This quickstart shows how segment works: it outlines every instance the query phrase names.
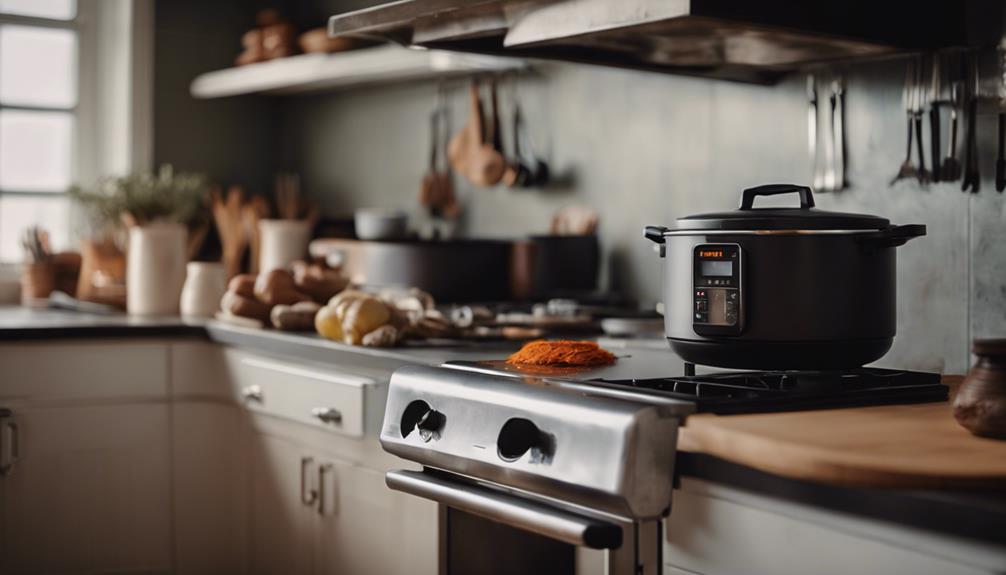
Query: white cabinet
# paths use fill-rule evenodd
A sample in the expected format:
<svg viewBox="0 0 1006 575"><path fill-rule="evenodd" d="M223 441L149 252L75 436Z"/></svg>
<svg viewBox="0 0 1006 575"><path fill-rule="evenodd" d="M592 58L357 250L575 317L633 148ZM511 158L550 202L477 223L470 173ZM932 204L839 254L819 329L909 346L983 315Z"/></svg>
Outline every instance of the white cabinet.
<svg viewBox="0 0 1006 575"><path fill-rule="evenodd" d="M171 508L168 406L161 404L54 407L29 407L12 405L20 433L20 459L10 473L0 478L2 537L0 552L0 573L168 572L171 568Z"/></svg>
<svg viewBox="0 0 1006 575"><path fill-rule="evenodd" d="M175 573L182 575L238 574L243 572L246 561L245 549L248 452L249 434L244 415L238 407L222 403L186 401L172 405L174 543Z"/></svg>
<svg viewBox="0 0 1006 575"><path fill-rule="evenodd" d="M437 509L436 504L387 489L382 473L351 464L294 438L259 433L252 442L252 486L250 493L249 571L254 574L311 573L319 575L434 575L437 571Z"/></svg>
<svg viewBox="0 0 1006 575"><path fill-rule="evenodd" d="M324 511L318 515L316 573L326 575L432 575L437 573L438 512L436 503L388 489L382 473L330 459L323 459L321 465L331 465L327 472L321 474Z"/></svg>
<svg viewBox="0 0 1006 575"><path fill-rule="evenodd" d="M19 428L21 457L13 471L0 477L0 574L67 573L285 574L396 575L434 575L437 571L437 507L430 502L389 490L384 484L383 471L402 462L382 451L375 436L383 415L387 373L371 368L343 370L333 366L272 357L196 340L95 341L0 344L0 405L11 408ZM10 456L10 432L0 433L0 466Z"/></svg>
<svg viewBox="0 0 1006 575"><path fill-rule="evenodd" d="M3 370L0 379L0 401L58 402L63 403L79 401L141 401L162 400L167 394L169 368L168 346L162 342L110 339L98 342L82 341L7 343L0 344L0 364Z"/></svg>
<svg viewBox="0 0 1006 575"><path fill-rule="evenodd" d="M1001 572L1004 565L1004 548L789 502L695 479L684 478L675 493L672 510L667 522L664 556L668 574L735 575L779 575L871 573L926 575L990 575Z"/></svg>
<svg viewBox="0 0 1006 575"><path fill-rule="evenodd" d="M249 548L250 574L277 575L285 573L310 573L312 569L313 542L312 538L313 508L311 504L318 491L310 484L313 480L313 466L310 456L302 446L286 439L259 434L253 439L249 515Z"/></svg>

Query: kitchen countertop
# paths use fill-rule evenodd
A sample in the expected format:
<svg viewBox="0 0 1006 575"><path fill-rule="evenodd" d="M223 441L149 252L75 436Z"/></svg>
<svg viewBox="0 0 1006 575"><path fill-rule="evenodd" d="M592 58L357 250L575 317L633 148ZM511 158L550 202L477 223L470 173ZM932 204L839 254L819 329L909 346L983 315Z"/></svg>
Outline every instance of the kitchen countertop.
<svg viewBox="0 0 1006 575"><path fill-rule="evenodd" d="M389 369L408 364L438 365L447 361L473 361L504 358L517 348L514 342L486 342L447 346L417 345L390 349L353 347L326 340L315 335L251 329L215 321L193 322L176 318L140 318L123 315L95 315L68 311L0 306L0 341L103 337L149 337L192 336L278 355L310 361ZM678 460L678 474L722 483L808 505L1001 544L1006 543L1006 484L1001 490L972 493L962 491L886 489L855 487L787 476L771 466L749 461L743 464L704 451L689 440L686 430ZM619 347L613 342L603 341L620 358L618 371L604 376L658 377L682 372L682 361L675 355L658 347ZM782 419L793 414L764 414L757 417ZM840 425L841 420L835 420L830 425Z"/></svg>
<svg viewBox="0 0 1006 575"><path fill-rule="evenodd" d="M189 335L194 336L204 336L206 331L202 321L183 320L179 317L142 317L119 314L101 315L54 309L13 306L0 306L0 341L87 337L145 337Z"/></svg>
<svg viewBox="0 0 1006 575"><path fill-rule="evenodd" d="M374 348L351 346L328 340L309 332L287 332L250 328L214 320L187 320L177 317L139 317L122 314L101 315L54 309L0 306L0 341L96 337L149 337L192 336L205 337L222 344L239 346L267 353L306 361L391 369L408 364L439 365L448 361L471 361L503 359L518 349L519 344L511 341L452 341L439 344L416 344L393 348ZM610 378L657 377L683 373L683 362L677 356L659 347L611 348L621 358L617 365L591 374Z"/></svg>
<svg viewBox="0 0 1006 575"><path fill-rule="evenodd" d="M520 344L512 341L456 341L440 345L423 343L392 348L372 348L348 345L328 340L311 333L293 333L243 327L212 320L206 326L212 340L222 343L240 346L310 361L361 364L376 367L393 367L408 364L440 365L449 361L462 361L469 362L504 359L517 350ZM658 377L683 373L683 361L667 349L633 348L619 348L610 346L611 351L620 358L615 365L583 372L584 377L603 377L611 379L623 379L635 377Z"/></svg>

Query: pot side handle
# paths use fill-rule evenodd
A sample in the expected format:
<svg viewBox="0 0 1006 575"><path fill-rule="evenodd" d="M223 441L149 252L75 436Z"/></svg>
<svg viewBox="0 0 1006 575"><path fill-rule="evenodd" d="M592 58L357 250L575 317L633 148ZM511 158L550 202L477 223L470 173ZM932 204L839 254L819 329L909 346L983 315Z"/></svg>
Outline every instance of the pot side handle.
<svg viewBox="0 0 1006 575"><path fill-rule="evenodd" d="M651 226L649 225L644 227L644 236L651 241L658 244L664 244L665 242L664 234L670 229L663 226Z"/></svg>
<svg viewBox="0 0 1006 575"><path fill-rule="evenodd" d="M810 187L790 184L769 184L751 188L745 189L742 194L740 210L752 210L755 199L760 196L770 196L791 193L798 193L800 197L800 209L809 209L815 207L815 202L812 191Z"/></svg>
<svg viewBox="0 0 1006 575"><path fill-rule="evenodd" d="M863 235L859 238L861 242L871 247L878 248L885 248L902 246L908 241L914 238L926 235L927 231L927 226L920 224L908 224L904 225L892 226L882 230L872 233Z"/></svg>
<svg viewBox="0 0 1006 575"><path fill-rule="evenodd" d="M670 229L663 226L645 226L644 231L644 236L655 244L653 247L661 259L662 258L666 257L666 241L664 235Z"/></svg>

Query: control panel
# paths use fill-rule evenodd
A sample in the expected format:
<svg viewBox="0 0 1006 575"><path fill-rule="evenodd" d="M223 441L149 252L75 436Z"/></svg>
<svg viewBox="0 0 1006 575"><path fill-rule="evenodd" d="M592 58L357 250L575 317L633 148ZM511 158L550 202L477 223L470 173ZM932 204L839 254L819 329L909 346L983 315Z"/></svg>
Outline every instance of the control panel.
<svg viewBox="0 0 1006 575"><path fill-rule="evenodd" d="M742 248L736 244L700 244L693 249L693 328L696 334L706 336L739 335L743 328L743 283Z"/></svg>

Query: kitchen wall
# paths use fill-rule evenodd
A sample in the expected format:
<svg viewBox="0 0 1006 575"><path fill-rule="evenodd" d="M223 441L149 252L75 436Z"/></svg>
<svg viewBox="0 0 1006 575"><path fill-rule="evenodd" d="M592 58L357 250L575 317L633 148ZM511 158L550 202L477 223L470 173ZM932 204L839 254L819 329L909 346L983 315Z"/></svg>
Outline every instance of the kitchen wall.
<svg viewBox="0 0 1006 575"><path fill-rule="evenodd" d="M276 115L277 101L253 96L214 100L195 100L189 93L190 82L200 73L232 66L241 46L240 36L254 24L254 15L259 8L273 4L265 0L215 0L211 2L196 0L159 0L155 2L154 73L154 165L170 163L180 170L205 172L225 184L240 184L251 190L265 192L274 172Z"/></svg>
<svg viewBox="0 0 1006 575"><path fill-rule="evenodd" d="M503 89L505 113L515 92L523 104L533 138L562 182L545 190L478 189L456 178L466 208L459 230L466 236L514 236L545 231L552 212L566 204L587 204L599 210L607 273L604 284L647 301L657 301L660 291L659 261L640 234L645 223L668 224L681 215L735 207L742 188L769 182L810 182L811 170L806 148L805 78L794 77L772 88L576 65L547 64ZM905 116L901 108L902 67L896 61L857 66L847 71L848 191L818 196L822 208L882 214L897 223L925 223L930 233L899 250L899 335L884 365L962 373L968 368L970 338L1006 334L1006 203L992 187L995 117L980 118L982 192L976 195L962 194L957 183L921 187L914 181L888 185L904 157ZM262 172L279 168L300 171L306 189L330 215L347 214L360 207L404 208L419 215L416 196L428 153L428 120L438 85L427 82L358 89L341 93L283 99L236 99L234 104L177 102L175 106L198 114L199 122L187 121L199 136L191 142L158 134L158 157L178 157L225 174L269 182ZM305 0L287 5L298 22L320 21L339 7ZM207 118L226 123L227 142L240 142L240 154L213 164L201 154L224 153L214 124L202 125ZM453 126L460 127L466 114L463 83L450 83ZM181 69L171 72L173 81L206 65L191 54L170 56ZM174 29L173 43L185 42L182 31ZM264 147L262 137L276 137L271 148ZM161 125L178 121L165 114ZM247 126L250 117L263 126Z"/></svg>
<svg viewBox="0 0 1006 575"><path fill-rule="evenodd" d="M645 223L669 224L678 216L735 207L742 188L769 182L810 182L811 170L806 147L805 79L798 76L772 88L584 66L551 64L516 83L534 138L564 183L545 190L478 189L457 178L465 204L462 232L470 236L511 236L545 231L552 211L566 204L589 204L601 213L600 231L607 262L606 285L652 302L660 297L659 262L640 232ZM962 194L958 184L941 184L922 189L914 180L888 186L904 157L905 117L900 105L903 70L897 62L858 66L846 75L850 190L819 196L818 205L827 209L882 214L897 223L927 223L930 233L899 251L899 335L884 364L961 373L968 367L971 337L1006 334L1006 202L992 187L995 117L982 116L979 129L983 179L980 195ZM428 153L428 114L434 103L436 84L421 83L286 100L280 104L282 164L303 174L305 185L330 214L347 213L358 207L395 207L419 213L415 198ZM453 84L453 126L461 126L466 112L462 84ZM505 103L512 97L509 88L504 90Z"/></svg>

